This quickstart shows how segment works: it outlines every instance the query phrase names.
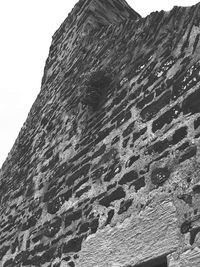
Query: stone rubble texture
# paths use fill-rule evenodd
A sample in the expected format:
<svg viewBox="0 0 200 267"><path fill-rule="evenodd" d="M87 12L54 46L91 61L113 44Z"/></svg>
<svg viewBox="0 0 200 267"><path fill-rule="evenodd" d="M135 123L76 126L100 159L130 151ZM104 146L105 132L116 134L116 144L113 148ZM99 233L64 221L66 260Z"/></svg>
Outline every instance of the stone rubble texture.
<svg viewBox="0 0 200 267"><path fill-rule="evenodd" d="M131 267L166 255L169 267L200 267L200 76L200 4L190 7L175 7L169 12L155 12L144 18L131 9L124 0L80 0L54 35L45 67L40 93L34 103L14 145L1 169L0 176L0 267L18 266L73 267ZM95 110L81 101L91 76L101 70L110 79L99 107Z"/></svg>

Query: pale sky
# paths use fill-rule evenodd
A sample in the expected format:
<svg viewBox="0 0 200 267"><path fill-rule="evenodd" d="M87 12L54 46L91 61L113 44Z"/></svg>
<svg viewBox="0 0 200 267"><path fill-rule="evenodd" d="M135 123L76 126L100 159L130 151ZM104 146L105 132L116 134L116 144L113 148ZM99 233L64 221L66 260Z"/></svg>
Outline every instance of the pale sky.
<svg viewBox="0 0 200 267"><path fill-rule="evenodd" d="M40 90L41 81L43 74L44 65L46 60L51 42L51 37L70 12L77 0L0 0L0 92L0 168L6 158L21 128L36 97ZM172 9L174 5L183 6L190 6L199 2L198 0L127 0L128 4L143 17L156 10L168 10Z"/></svg>

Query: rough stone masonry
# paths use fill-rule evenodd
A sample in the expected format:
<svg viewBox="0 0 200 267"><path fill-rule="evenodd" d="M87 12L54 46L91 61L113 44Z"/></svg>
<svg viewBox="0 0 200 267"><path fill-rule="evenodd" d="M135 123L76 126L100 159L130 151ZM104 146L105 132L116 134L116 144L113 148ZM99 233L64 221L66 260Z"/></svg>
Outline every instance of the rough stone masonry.
<svg viewBox="0 0 200 267"><path fill-rule="evenodd" d="M46 64L40 93L35 101L14 145L1 169L0 186L0 267L38 266L51 267L131 267L136 266L161 267L200 267L200 261L200 37L200 4L190 7L175 7L169 12L155 12L144 18L131 9L124 0L80 0L54 35Z"/></svg>

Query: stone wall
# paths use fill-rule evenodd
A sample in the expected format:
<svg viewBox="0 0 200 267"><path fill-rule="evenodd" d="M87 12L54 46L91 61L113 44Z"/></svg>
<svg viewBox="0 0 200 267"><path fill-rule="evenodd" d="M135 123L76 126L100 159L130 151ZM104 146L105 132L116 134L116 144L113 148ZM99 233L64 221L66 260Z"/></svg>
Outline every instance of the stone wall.
<svg viewBox="0 0 200 267"><path fill-rule="evenodd" d="M155 12L143 19L122 0L80 0L53 37L43 76L41 90L20 132L18 137L1 170L0 187L0 229L0 266L5 267L13 266L126 267L131 267L150 260L166 257L169 267L189 267L200 266L200 141L200 42L200 5L186 8L176 6L169 12Z"/></svg>

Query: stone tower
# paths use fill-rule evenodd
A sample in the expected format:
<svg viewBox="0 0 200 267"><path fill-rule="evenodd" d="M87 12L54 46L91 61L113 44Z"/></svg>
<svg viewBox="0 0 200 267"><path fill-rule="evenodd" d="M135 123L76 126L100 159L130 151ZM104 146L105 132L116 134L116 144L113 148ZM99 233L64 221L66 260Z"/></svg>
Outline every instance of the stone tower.
<svg viewBox="0 0 200 267"><path fill-rule="evenodd" d="M80 0L54 35L45 68L40 93L36 99L13 147L1 169L0 186L0 267L38 266L51 267L141 267L200 267L200 88L200 4L190 7L175 7L169 12L155 12L144 18L131 9L124 0Z"/></svg>

